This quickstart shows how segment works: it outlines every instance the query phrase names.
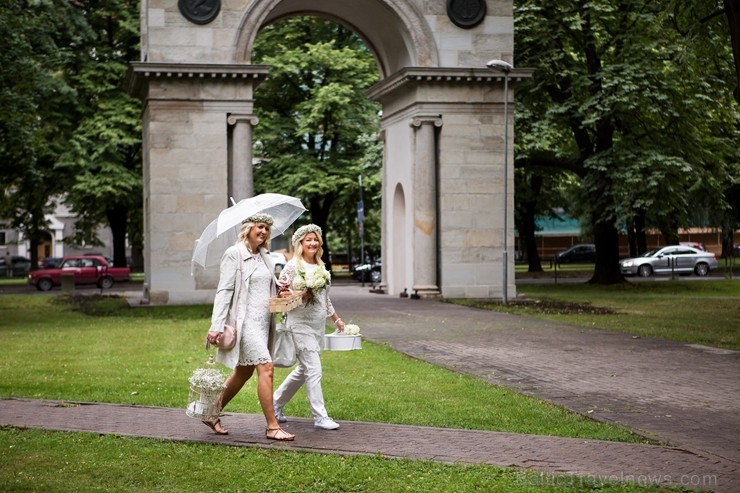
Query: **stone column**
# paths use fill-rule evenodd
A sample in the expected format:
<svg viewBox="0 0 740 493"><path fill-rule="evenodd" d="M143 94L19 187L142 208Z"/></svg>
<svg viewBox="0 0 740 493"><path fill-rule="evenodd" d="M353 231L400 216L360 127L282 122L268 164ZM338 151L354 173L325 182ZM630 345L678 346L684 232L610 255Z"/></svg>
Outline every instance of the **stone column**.
<svg viewBox="0 0 740 493"><path fill-rule="evenodd" d="M435 135L435 128L443 126L440 114L431 116L418 116L413 119L411 125L415 130L414 170L413 179L413 193L414 235L413 239L414 257L414 280L412 297L431 297L440 295L437 277L438 266L437 257L437 149Z"/></svg>
<svg viewBox="0 0 740 493"><path fill-rule="evenodd" d="M259 120L256 116L250 115L241 115L233 114L228 116L227 122L234 127L231 142L230 182L228 187L230 196L237 202L242 199L254 196L253 171L252 136L252 126L257 124Z"/></svg>

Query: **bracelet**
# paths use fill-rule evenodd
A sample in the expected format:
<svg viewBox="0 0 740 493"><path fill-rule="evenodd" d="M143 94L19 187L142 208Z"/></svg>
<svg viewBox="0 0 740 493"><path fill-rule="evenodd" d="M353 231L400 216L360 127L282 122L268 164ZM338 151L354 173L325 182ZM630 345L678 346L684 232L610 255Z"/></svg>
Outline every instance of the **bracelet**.
<svg viewBox="0 0 740 493"><path fill-rule="evenodd" d="M341 320L341 318L337 318L334 322L333 320L333 324L336 326Z"/></svg>

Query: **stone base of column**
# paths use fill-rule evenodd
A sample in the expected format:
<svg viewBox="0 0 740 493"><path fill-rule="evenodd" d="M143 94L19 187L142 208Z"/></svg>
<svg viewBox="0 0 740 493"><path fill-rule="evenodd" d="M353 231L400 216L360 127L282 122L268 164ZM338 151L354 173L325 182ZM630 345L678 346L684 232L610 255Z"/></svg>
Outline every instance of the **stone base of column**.
<svg viewBox="0 0 740 493"><path fill-rule="evenodd" d="M387 285L383 283L379 283L381 284L375 285L369 290L370 293L381 294L386 294L387 292Z"/></svg>
<svg viewBox="0 0 740 493"><path fill-rule="evenodd" d="M435 298L441 296L441 292L436 285L414 285L412 288L413 293L409 297L413 299L430 298Z"/></svg>

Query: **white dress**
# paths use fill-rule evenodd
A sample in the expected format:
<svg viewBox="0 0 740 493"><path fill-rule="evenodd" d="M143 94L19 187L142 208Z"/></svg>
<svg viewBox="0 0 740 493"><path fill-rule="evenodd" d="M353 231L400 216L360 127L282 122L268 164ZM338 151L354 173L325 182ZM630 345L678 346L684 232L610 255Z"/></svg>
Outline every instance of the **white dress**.
<svg viewBox="0 0 740 493"><path fill-rule="evenodd" d="M293 333L297 352L308 351L321 352L324 346L326 318L333 315L335 311L329 297L329 285L315 293L313 301L303 301L301 305L288 313L286 327ZM282 288L289 287L293 290L297 290L294 283L297 274L297 266L295 259L291 259L282 271L278 284ZM308 277L319 265L302 262L302 267Z"/></svg>
<svg viewBox="0 0 740 493"><path fill-rule="evenodd" d="M237 345L229 350L219 349L216 360L233 370L239 365L257 365L272 362L268 348L268 344L273 328L273 317L270 317L268 300L270 296L275 294L276 282L270 260L265 249L257 254L250 253L245 244L240 243L229 248L225 251L221 261L219 283L214 301L210 332L221 332L227 320L237 325Z"/></svg>
<svg viewBox="0 0 740 493"><path fill-rule="evenodd" d="M243 366L250 366L268 363L272 361L268 347L268 343L270 324L270 312L265 300L270 297L271 284L274 278L260 255L256 255L251 258L256 262L257 266L251 275L247 293L247 307L246 316L241 328L242 332L238 365Z"/></svg>

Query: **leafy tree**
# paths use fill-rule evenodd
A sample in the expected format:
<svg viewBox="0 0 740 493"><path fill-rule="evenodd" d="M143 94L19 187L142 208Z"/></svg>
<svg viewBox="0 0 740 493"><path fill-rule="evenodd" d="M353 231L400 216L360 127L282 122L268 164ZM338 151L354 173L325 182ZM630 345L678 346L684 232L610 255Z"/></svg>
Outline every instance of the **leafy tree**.
<svg viewBox="0 0 740 493"><path fill-rule="evenodd" d="M95 231L100 224L108 224L112 232L114 265L126 266L126 240L130 220L135 221L134 229L138 229L142 219L142 187L140 103L127 95L123 85L129 60L138 59L139 25L138 3L119 0L91 0L77 3L89 25L96 35L80 56L80 68L73 81L78 91L80 104L84 110L83 118L73 133L67 150L61 157L57 167L76 178L67 192L64 200L78 217L76 233L69 241L91 243L99 243Z"/></svg>
<svg viewBox="0 0 740 493"><path fill-rule="evenodd" d="M3 69L0 73L0 100L5 112L0 127L0 165L7 183L0 204L0 213L31 242L32 263L36 266L37 246L48 228L45 215L51 213L59 199L64 200L79 217L76 236L64 240L94 244L98 242L94 232L101 223L109 223L114 239L114 260L117 265L125 265L125 245L127 216L131 210L138 211L137 220L141 222L141 184L139 104L125 95L123 83L128 61L137 58L139 12L138 3L114 0L64 2L59 0L3 2L0 6L0 33L7 44L0 54Z"/></svg>
<svg viewBox="0 0 740 493"><path fill-rule="evenodd" d="M618 266L618 232L643 215L647 223L659 226L668 236L687 221L687 211L698 203L715 208L723 208L723 187L727 180L727 159L737 154L737 112L727 109L728 85L723 77L727 63L722 56L729 44L719 45L712 39L714 69L699 57L693 38L678 31L676 14L663 5L635 0L580 0L558 3L541 0L526 0L517 4L517 65L536 68L534 77L517 92L520 104L528 109L526 127L530 133L517 145L530 155L551 154L562 162L555 167L573 170L580 179L580 201L583 218L591 227L597 248L597 259L592 282L614 283L623 281Z"/></svg>
<svg viewBox="0 0 740 493"><path fill-rule="evenodd" d="M342 26L314 17L296 17L269 26L260 33L255 47L254 60L272 66L269 79L261 84L256 93L257 111L261 122L255 129L255 155L263 164L255 171L255 191L277 191L301 198L310 211L311 221L322 227L327 242L330 230L346 235L358 196L358 176L363 173L372 187L379 186L379 160L368 157L368 148L377 155L377 147L373 147L367 136L375 136L379 127L377 116L378 107L367 99L363 92L379 78L372 56L357 36ZM336 209L342 211L338 216L331 213ZM370 189L366 197L375 197Z"/></svg>
<svg viewBox="0 0 740 493"><path fill-rule="evenodd" d="M727 82L726 89L731 89L731 84L740 82L737 75L740 71L740 2L733 0L707 2L702 0L676 1L672 3L676 21L676 28L682 36L689 41L697 63L715 79ZM740 122L737 105L728 104L723 97L722 102L728 105L724 112L712 113L709 123L711 131L722 144L718 146L713 142L708 143L726 164L726 178L720 182L723 192L724 201L717 206L699 209L703 214L712 217L712 225L722 227L723 235L722 256L729 256L733 254L733 231L740 228L740 146L738 142L738 129ZM717 63L730 58L734 52L735 69L727 63ZM735 84L734 95L736 101L740 103L740 92ZM734 128L734 132L726 130ZM729 21L725 26L725 20ZM693 220L698 222L695 216Z"/></svg>
<svg viewBox="0 0 740 493"><path fill-rule="evenodd" d="M54 166L80 116L76 92L70 81L77 69L76 53L90 40L91 33L79 12L64 1L41 0L30 2L22 1L4 2L0 3L0 36L3 40L3 48L0 52L0 105L3 109L3 117L0 121L0 171L3 177L4 187L0 200L0 216L10 219L10 225L30 241L32 266L38 264L37 246L44 237L48 225L44 216L53 209L53 198L65 190L69 183L67 176L58 172Z"/></svg>
<svg viewBox="0 0 740 493"><path fill-rule="evenodd" d="M551 156L534 154L530 156L519 156L515 163L515 221L520 240L520 248L523 252L528 264L528 272L539 272L543 271L537 246L536 235L538 228L536 222L536 217L546 217L559 218L555 211L570 203L567 191L573 179L572 174L562 169L557 165L562 164L560 160L554 160ZM573 213L569 209L565 212Z"/></svg>

